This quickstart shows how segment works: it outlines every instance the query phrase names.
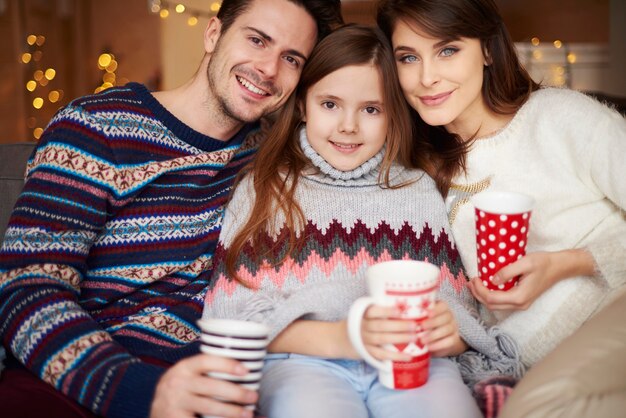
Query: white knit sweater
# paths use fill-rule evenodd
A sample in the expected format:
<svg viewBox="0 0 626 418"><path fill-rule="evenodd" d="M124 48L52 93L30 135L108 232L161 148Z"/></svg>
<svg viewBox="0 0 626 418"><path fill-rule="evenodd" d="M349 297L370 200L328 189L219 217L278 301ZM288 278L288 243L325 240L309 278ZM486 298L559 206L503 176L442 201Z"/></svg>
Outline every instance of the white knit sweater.
<svg viewBox="0 0 626 418"><path fill-rule="evenodd" d="M470 196L485 189L522 192L537 199L530 225L527 252L587 248L596 260L597 277L578 277L561 281L538 298L528 310L493 314L485 311L483 315L488 324L498 323L501 329L514 337L521 346L523 363L532 366L609 300L612 293L626 282L626 224L624 213L626 206L626 120L618 113L580 93L566 89L547 88L536 91L503 131L489 138L477 140L470 150L467 161L467 174L455 178L447 203L453 233L469 277L477 276L473 206L468 201Z"/></svg>

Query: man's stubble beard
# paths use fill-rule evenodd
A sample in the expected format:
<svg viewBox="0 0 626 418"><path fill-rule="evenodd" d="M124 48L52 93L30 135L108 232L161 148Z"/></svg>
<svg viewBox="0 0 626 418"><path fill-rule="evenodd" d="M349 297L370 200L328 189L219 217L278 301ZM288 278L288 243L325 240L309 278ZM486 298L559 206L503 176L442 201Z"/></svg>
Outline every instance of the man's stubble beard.
<svg viewBox="0 0 626 418"><path fill-rule="evenodd" d="M236 114L234 110L233 111L234 106L227 97L226 97L218 92L216 82L212 75L214 71L218 71L212 65L213 60L210 60L207 67L207 76L209 91L208 106L214 114L215 118L222 122L222 125L245 123L248 122ZM216 49L213 56L215 56Z"/></svg>

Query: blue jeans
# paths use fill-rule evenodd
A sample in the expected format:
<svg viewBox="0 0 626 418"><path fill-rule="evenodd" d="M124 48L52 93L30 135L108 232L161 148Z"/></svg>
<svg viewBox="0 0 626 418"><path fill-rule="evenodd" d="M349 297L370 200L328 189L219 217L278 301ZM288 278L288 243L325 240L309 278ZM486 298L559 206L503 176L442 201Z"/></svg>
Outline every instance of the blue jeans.
<svg viewBox="0 0 626 418"><path fill-rule="evenodd" d="M264 367L257 410L260 415L269 418L471 418L483 417L469 390L463 383L457 366L447 358L431 358L429 379L427 383L419 388L408 390L395 390L387 388L378 382L376 370L363 361L326 359L293 354L271 354L268 358Z"/></svg>

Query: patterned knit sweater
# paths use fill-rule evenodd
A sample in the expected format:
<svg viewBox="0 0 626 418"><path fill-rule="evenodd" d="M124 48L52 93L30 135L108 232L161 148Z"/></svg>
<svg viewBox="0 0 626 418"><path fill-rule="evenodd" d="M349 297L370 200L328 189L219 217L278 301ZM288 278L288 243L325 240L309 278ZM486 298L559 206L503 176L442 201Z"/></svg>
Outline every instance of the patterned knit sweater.
<svg viewBox="0 0 626 418"><path fill-rule="evenodd" d="M197 328L195 322L200 317L225 203L237 171L250 159L259 136L257 125L247 126L227 142L215 140L190 129L161 106L143 85L131 84L73 101L52 119L28 165L26 184L12 215L0 254L0 331L3 345L33 373L99 415L128 418L147 416L156 383L165 369L141 360L140 355L171 363L196 351Z"/></svg>
<svg viewBox="0 0 626 418"><path fill-rule="evenodd" d="M224 262L226 253L236 233L249 218L255 192L249 175L237 187L227 207L222 230L214 259L215 265L203 317L208 318L235 318L263 322L271 327L271 339L296 319L337 321L346 317L352 302L366 292L364 274L368 266L380 262L395 259L427 260L441 268L440 297L449 304L457 319L462 337L484 357L492 360L487 364L469 365L470 380L478 379L490 369L520 376L515 347L508 344L505 336L488 334L475 318L475 303L468 291L461 261L451 237L444 202L432 179L421 171L405 169L396 165L391 168L391 183L397 185L407 183L404 187L393 189L380 186L378 179L382 151L358 168L349 172L338 171L321 158L308 144L303 129L299 144L314 166L300 177L295 195L306 217L306 225L295 232L305 236L301 249L286 258L282 264L275 266L266 258L259 261L252 257L253 250L248 243L237 259L238 276L249 286L243 285L227 276ZM272 245L277 244L275 254L284 254L287 234L283 215L279 211L275 223L263 239Z"/></svg>

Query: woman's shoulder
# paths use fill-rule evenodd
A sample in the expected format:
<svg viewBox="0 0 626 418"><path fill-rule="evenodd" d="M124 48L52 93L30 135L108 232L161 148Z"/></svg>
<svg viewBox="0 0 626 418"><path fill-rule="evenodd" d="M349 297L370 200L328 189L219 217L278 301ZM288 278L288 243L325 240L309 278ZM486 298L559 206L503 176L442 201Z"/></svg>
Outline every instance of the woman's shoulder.
<svg viewBox="0 0 626 418"><path fill-rule="evenodd" d="M511 125L522 127L533 126L540 129L547 128L565 131L577 130L593 130L612 120L618 120L622 119L621 115L614 109L582 92L567 88L551 87L544 87L532 93L528 100L517 113ZM522 132L518 127L517 132Z"/></svg>
<svg viewBox="0 0 626 418"><path fill-rule="evenodd" d="M546 111L553 110L561 113L567 111L567 114L585 113L589 111L600 112L611 112L615 110L591 96L582 92L568 88L552 87L544 87L532 93L527 105L537 109Z"/></svg>

